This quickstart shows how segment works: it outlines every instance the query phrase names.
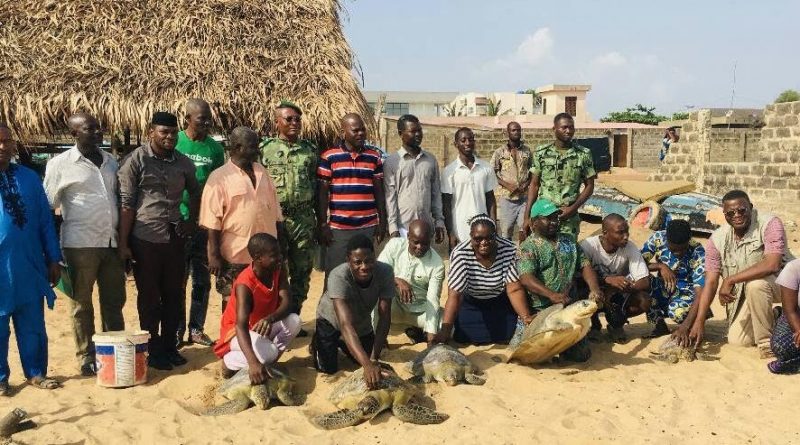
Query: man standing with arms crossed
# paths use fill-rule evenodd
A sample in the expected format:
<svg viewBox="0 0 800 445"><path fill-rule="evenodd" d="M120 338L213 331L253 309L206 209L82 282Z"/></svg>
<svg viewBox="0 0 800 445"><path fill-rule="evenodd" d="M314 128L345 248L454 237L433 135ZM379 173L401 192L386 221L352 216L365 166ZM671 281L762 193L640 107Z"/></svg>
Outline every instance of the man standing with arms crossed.
<svg viewBox="0 0 800 445"><path fill-rule="evenodd" d="M299 315L309 290L310 277L313 266L314 239L316 226L315 181L317 162L317 149L310 141L299 138L302 128L302 111L297 105L283 100L275 109L275 127L277 131L277 137L264 139L260 145L262 164L266 167L274 182L283 215L284 232L278 237L286 256L290 287L290 311ZM309 335L302 328L297 336L303 337Z"/></svg>
<svg viewBox="0 0 800 445"><path fill-rule="evenodd" d="M490 163L493 167L500 187L496 189L499 223L499 234L505 238L512 239L515 223L521 231L526 219L525 208L527 192L531 176L530 172L532 155L530 150L522 141L522 130L520 124L516 122L510 122L507 126L508 141L505 145L498 147L492 156Z"/></svg>

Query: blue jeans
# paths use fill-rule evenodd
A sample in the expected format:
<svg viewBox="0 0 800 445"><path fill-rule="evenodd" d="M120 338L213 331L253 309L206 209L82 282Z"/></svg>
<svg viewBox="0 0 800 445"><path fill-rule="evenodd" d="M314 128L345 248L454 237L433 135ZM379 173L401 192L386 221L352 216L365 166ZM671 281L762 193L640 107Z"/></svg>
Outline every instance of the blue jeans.
<svg viewBox="0 0 800 445"><path fill-rule="evenodd" d="M44 298L39 298L33 302L16 308L12 314L0 316L0 382L8 382L10 371L8 363L8 348L10 336L10 329L9 322L13 320L15 333L24 375L28 379L39 376L46 377L48 358L48 347L44 316Z"/></svg>
<svg viewBox="0 0 800 445"><path fill-rule="evenodd" d="M185 283L190 274L192 279L191 303L189 313L189 332L203 332L206 317L211 286L208 267L207 244L208 235L206 230L198 228L197 232L186 242L186 272ZM177 334L179 339L183 339L186 329L186 299L184 295L181 308Z"/></svg>

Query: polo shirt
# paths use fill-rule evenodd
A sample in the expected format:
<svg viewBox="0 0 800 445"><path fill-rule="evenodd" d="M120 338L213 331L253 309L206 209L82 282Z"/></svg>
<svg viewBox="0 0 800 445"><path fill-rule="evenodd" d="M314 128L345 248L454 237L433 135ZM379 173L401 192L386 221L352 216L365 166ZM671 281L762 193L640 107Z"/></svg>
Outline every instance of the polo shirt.
<svg viewBox="0 0 800 445"><path fill-rule="evenodd" d="M381 153L374 148L366 147L359 153L348 151L341 146L328 149L322 153L317 170L318 179L329 183L329 224L332 229L351 230L366 228L378 225L379 220L374 190L373 180L383 180L383 166Z"/></svg>

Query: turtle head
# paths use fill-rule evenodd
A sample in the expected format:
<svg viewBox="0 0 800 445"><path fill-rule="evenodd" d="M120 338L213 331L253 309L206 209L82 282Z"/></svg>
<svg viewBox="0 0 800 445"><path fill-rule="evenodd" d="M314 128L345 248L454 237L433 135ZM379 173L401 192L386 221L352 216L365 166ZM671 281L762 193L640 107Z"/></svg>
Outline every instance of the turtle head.
<svg viewBox="0 0 800 445"><path fill-rule="evenodd" d="M582 319L590 317L597 311L598 307L597 303L591 300L580 300L576 302L571 304L563 310L578 319Z"/></svg>
<svg viewBox="0 0 800 445"><path fill-rule="evenodd" d="M460 379L459 378L457 370L451 367L451 368L444 369L441 375L441 379L449 386L453 386L457 385Z"/></svg>
<svg viewBox="0 0 800 445"><path fill-rule="evenodd" d="M258 409L264 410L268 407L270 399L269 391L265 384L261 384L259 385L253 385L251 388L250 398L254 404Z"/></svg>

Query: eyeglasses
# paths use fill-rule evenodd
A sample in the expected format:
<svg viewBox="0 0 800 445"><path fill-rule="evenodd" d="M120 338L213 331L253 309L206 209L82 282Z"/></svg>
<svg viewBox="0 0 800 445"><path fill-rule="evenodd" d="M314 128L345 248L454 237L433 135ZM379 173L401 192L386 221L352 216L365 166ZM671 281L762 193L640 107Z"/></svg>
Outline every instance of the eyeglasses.
<svg viewBox="0 0 800 445"><path fill-rule="evenodd" d="M748 208L736 208L738 209L734 209L724 212L724 214L727 218L731 218L735 216L736 215L743 216L748 212Z"/></svg>
<svg viewBox="0 0 800 445"><path fill-rule="evenodd" d="M290 123L292 122L299 123L301 122L301 117L299 116L290 116L288 117L282 117L283 120Z"/></svg>
<svg viewBox="0 0 800 445"><path fill-rule="evenodd" d="M471 237L472 241L479 244L484 242L486 243L490 243L494 241L494 236L488 236L486 237Z"/></svg>

